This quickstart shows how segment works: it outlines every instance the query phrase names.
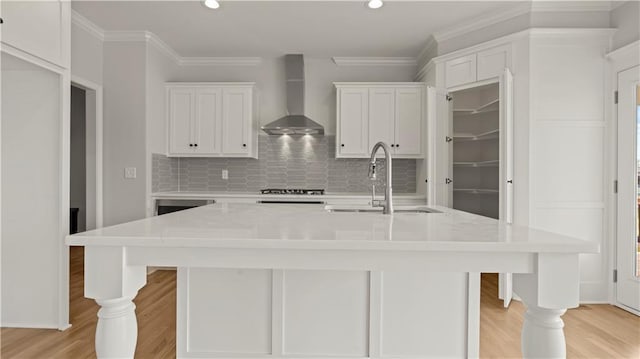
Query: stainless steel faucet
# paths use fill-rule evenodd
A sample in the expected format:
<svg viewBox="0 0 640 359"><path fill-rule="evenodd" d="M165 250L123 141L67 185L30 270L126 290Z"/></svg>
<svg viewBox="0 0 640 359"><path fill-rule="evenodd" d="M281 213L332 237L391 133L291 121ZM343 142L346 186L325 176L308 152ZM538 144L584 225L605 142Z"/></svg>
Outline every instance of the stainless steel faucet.
<svg viewBox="0 0 640 359"><path fill-rule="evenodd" d="M392 167L391 150L388 144L382 142L378 142L373 147L371 155L368 173L369 179L374 180L376 179L376 154L379 148L383 148L385 154L386 168L386 177L385 200L375 200L375 185L372 183L372 206L377 207L383 207L383 214L393 214L392 191Z"/></svg>

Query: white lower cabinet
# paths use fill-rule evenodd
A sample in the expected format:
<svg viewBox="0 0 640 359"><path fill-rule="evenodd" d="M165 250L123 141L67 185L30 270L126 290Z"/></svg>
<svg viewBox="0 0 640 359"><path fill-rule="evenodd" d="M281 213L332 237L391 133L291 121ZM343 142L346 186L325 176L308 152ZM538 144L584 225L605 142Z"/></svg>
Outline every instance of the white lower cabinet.
<svg viewBox="0 0 640 359"><path fill-rule="evenodd" d="M468 305L470 297L480 293L469 293L469 276L465 273L380 272L320 270L297 270L178 268L178 288L177 357L184 358L219 357L250 358L266 356L273 358L309 357L318 358L344 357L375 358L431 358L477 356L469 346L477 341L477 330L469 330L469 324L479 317L478 309ZM470 339L466 333L476 333Z"/></svg>
<svg viewBox="0 0 640 359"><path fill-rule="evenodd" d="M424 156L422 135L423 117L423 83L335 83L337 90L337 125L336 158L368 158L373 147L377 142L382 141L391 146L393 158L420 158Z"/></svg>
<svg viewBox="0 0 640 359"><path fill-rule="evenodd" d="M166 85L167 121L168 156L185 157L257 157L257 135L254 123L254 108L253 83L171 83Z"/></svg>

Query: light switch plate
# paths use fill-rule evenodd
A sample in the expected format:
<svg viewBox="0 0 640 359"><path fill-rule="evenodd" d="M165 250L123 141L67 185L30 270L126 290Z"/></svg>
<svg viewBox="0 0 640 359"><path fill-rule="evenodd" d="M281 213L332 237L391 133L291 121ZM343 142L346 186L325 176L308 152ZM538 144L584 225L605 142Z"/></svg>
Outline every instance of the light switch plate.
<svg viewBox="0 0 640 359"><path fill-rule="evenodd" d="M224 169L222 171L222 179L223 179L227 180L228 178L228 170Z"/></svg>
<svg viewBox="0 0 640 359"><path fill-rule="evenodd" d="M125 178L130 179L135 179L136 177L136 168L134 167L126 167L125 170Z"/></svg>

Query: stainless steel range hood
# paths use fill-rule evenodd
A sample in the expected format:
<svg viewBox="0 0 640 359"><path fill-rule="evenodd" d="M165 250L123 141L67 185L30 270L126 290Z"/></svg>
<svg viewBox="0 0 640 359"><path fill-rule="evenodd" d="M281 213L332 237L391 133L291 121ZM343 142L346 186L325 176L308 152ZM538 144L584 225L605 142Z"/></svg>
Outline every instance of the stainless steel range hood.
<svg viewBox="0 0 640 359"><path fill-rule="evenodd" d="M262 130L271 135L280 135L284 134L293 135L302 135L306 134L313 135L324 135L324 127L304 115L304 90L305 86L304 73L304 62L303 55L285 55L286 89L288 115L262 126Z"/></svg>

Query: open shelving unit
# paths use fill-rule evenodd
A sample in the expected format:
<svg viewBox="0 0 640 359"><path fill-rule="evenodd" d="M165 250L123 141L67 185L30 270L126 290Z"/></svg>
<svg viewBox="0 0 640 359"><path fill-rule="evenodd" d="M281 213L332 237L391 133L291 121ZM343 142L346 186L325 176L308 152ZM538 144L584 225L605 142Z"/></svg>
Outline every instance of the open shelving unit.
<svg viewBox="0 0 640 359"><path fill-rule="evenodd" d="M500 168L499 147L500 143L499 100L499 85L496 83L463 90L452 93L452 139L452 159L451 168L453 179L452 194L453 208L494 218L499 218L499 174Z"/></svg>

